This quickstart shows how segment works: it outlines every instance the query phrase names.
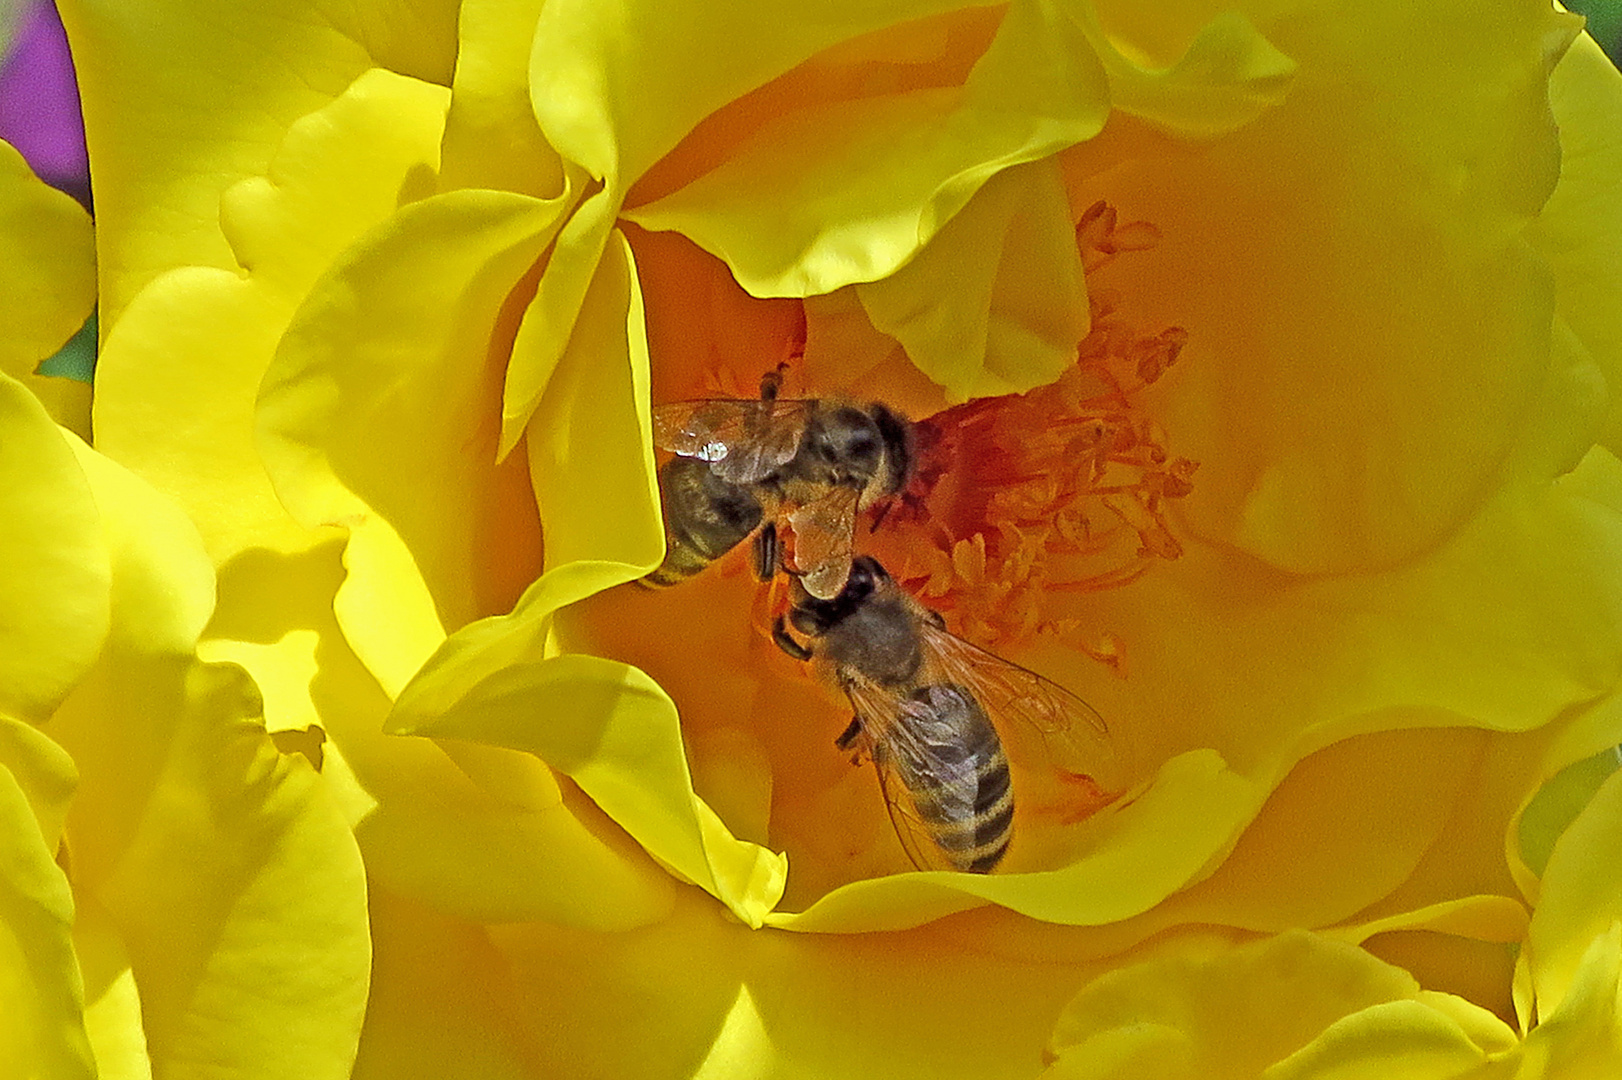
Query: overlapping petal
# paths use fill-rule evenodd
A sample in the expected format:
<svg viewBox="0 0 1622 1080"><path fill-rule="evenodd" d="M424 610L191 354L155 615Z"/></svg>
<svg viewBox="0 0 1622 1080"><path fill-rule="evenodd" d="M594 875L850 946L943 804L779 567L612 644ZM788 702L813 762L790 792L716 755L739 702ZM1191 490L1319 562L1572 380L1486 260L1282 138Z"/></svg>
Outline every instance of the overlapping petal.
<svg viewBox="0 0 1622 1080"><path fill-rule="evenodd" d="M584 1052L613 1074L1028 1075L1061 1003L1094 974L1053 1035L1052 1075L1452 1075L1495 1066L1549 1073L1610 1062L1622 937L1591 854L1615 840L1611 783L1544 858L1517 850L1521 814L1537 783L1620 736L1622 464L1593 442L1615 426L1607 265L1615 77L1540 3L1254 5L1242 14L1037 0L987 10L931 2L872 9L468 0L431 0L330 10L296 0L225 11L165 0L138 22L116 5L80 0L68 10L91 104L109 329L98 411L101 446L198 516L223 603L188 526L100 458L27 443L63 493L18 504L88 543L0 584L30 604L53 589L112 618L53 628L49 604L17 624L31 652L0 672L0 706L50 721L85 777L68 823L90 1046L99 1060L341 1074L360 1035L357 1075L557 1073ZM1189 348L1148 409L1203 468L1177 532L1188 551L1129 588L1078 598L1074 621L1122 646L1124 680L1052 643L1010 655L1084 693L1117 731L1136 783L1122 800L1070 830L1059 870L906 875L875 784L831 747L849 712L771 648L755 584L725 570L658 596L622 587L659 562L661 533L648 417L661 388L752 382L797 332L802 306L745 303L754 294L809 295L805 373L825 386L903 385L928 402L1037 386L1069 364L1092 308L1189 332ZM1154 225L1163 243L1098 290L1083 275L1070 224L1099 197ZM361 1031L367 953L352 830L375 883L378 994ZM1530 934L1512 1002L1509 946Z"/></svg>
<svg viewBox="0 0 1622 1080"><path fill-rule="evenodd" d="M8 255L0 264L0 297L4 297L7 327L0 345L0 372L23 382L48 408L54 418L82 434L88 434L89 390L74 380L35 374L39 364L59 351L84 324L95 304L95 262L90 218L72 198L35 178L24 159L8 144L0 143L0 244Z"/></svg>
<svg viewBox="0 0 1622 1080"><path fill-rule="evenodd" d="M83 984L70 940L75 911L67 879L53 858L61 839L62 819L76 778L73 765L61 748L29 725L0 714L0 1058L20 1076L88 1078L97 1075L85 1029Z"/></svg>
<svg viewBox="0 0 1622 1080"><path fill-rule="evenodd" d="M1288 572L1339 572L1388 565L1431 548L1470 515L1499 483L1499 470L1526 421L1524 406L1561 362L1549 358L1555 286L1521 233L1559 178L1559 143L1549 109L1547 75L1578 29L1571 19L1534 2L1499 6L1489 20L1475 4L1362 8L1354 19L1319 10L1263 26L1305 73L1277 109L1195 155L1152 142L1123 162L1107 141L1078 148L1068 162L1085 198L1102 197L1158 225L1164 239L1152 258L1121 267L1117 277L1135 320L1187 328L1191 338L1162 414L1181 451L1202 462L1200 498L1186 507L1193 530L1216 543L1231 543ZM1428 63L1410 63L1408 49L1425 53ZM1475 26L1466 46L1456 27Z"/></svg>
<svg viewBox="0 0 1622 1080"><path fill-rule="evenodd" d="M1622 246L1622 221L1618 209L1618 177L1622 175L1622 142L1617 136L1613 119L1622 105L1622 75L1590 37L1579 38L1555 68L1550 79L1550 104L1561 133L1560 182L1529 231L1531 241L1555 277L1557 318L1567 325L1601 370L1608 387L1616 387L1622 363L1622 336L1610 315L1610 300L1620 285L1617 252ZM1604 434L1605 444L1615 452L1622 447L1622 417L1615 392L1609 394L1609 410Z"/></svg>
<svg viewBox="0 0 1622 1080"><path fill-rule="evenodd" d="M90 487L113 568L111 632L97 664L52 719L47 730L73 757L82 781L67 819L74 888L107 913L139 990L145 1043L157 1070L225 1066L246 1075L347 1075L364 1004L368 958L362 872L352 836L302 756L282 757L263 731L257 691L240 668L197 663L193 651L213 605L213 576L196 531L181 513L139 480L80 444L76 456ZM114 986L98 979L97 998Z"/></svg>
<svg viewBox="0 0 1622 1080"><path fill-rule="evenodd" d="M219 223L220 198L228 187L263 173L292 123L332 101L369 67L385 67L426 80L448 85L454 56L454 1L424 0L332 7L307 0L221 4L172 0L132 7L117 0L68 0L61 5L80 84L96 189L103 322L110 328L137 294L153 279L178 266L200 266L232 271L238 266Z"/></svg>
<svg viewBox="0 0 1622 1080"><path fill-rule="evenodd" d="M762 933L740 925L705 895L689 889L667 919L630 933L606 933L542 925L475 926L442 919L384 896L378 903L379 968L400 978L393 993L369 1019L358 1076L413 1076L425 1061L440 1075L455 1077L569 1074L584 1061L614 1077L725 1077L793 1075L831 1080L853 1076L1000 1078L1030 1077L1040 1069L1040 1046L1065 998L1098 969L1094 965L1052 958L1015 958L965 944L939 926L905 933L843 937ZM425 1013L422 1002L401 997L398 986L426 979L428 1001L443 1001L445 1013ZM450 1032L465 1033L466 1049L456 1054L447 1044ZM450 983L442 999L437 971Z"/></svg>
<svg viewBox="0 0 1622 1080"><path fill-rule="evenodd" d="M110 575L107 552L97 526L94 504L81 472L37 399L19 381L0 373L0 511L7 524L0 532L0 711L38 721L49 715L94 662L108 628Z"/></svg>
<svg viewBox="0 0 1622 1080"><path fill-rule="evenodd" d="M1622 922L1616 918L1617 881L1611 851L1622 816L1622 783L1612 776L1556 844L1520 960L1527 970L1527 996L1521 1001L1521 1033L1461 997L1421 989L1407 973L1327 937L1292 933L1208 957L1151 961L1100 977L1071 1002L1054 1033L1052 1077L1090 1077L1151 1068L1159 1075L1288 1077L1516 1075L1525 1077L1607 1075L1622 1063L1616 1032L1622 1005L1618 990L1622 961ZM1473 931L1456 917L1464 910L1452 904L1452 911L1409 916L1409 925L1447 934L1485 930L1478 917ZM1229 1037L1238 1016L1245 1038Z"/></svg>

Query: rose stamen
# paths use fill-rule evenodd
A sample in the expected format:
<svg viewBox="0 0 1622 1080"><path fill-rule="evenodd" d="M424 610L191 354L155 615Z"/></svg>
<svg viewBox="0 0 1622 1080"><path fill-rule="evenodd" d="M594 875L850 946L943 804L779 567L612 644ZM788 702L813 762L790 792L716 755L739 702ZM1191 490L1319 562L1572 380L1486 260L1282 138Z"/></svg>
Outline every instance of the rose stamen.
<svg viewBox="0 0 1622 1080"><path fill-rule="evenodd" d="M983 645L1008 648L1039 634L1055 635L1111 666L1121 663L1121 644L1110 635L1083 641L1081 626L1053 598L1120 587L1183 550L1165 521L1166 501L1187 496L1197 463L1170 454L1165 433L1136 399L1173 366L1188 336L1179 326L1141 334L1121 316L1119 297L1092 280L1121 253L1151 249L1160 232L1149 222L1118 223L1115 210L1101 201L1083 214L1075 229L1092 297L1092 329L1078 345L1075 364L1054 383L1025 393L977 400L941 412L917 424L920 466L914 480L867 543L905 585L953 618L957 632Z"/></svg>

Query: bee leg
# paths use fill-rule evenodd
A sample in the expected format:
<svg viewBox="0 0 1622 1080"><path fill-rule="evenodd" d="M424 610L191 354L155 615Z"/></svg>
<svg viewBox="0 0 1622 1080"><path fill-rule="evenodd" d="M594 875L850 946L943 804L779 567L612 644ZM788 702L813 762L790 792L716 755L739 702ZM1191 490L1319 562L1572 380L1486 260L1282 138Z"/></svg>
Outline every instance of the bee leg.
<svg viewBox="0 0 1622 1080"><path fill-rule="evenodd" d="M835 740L835 747L842 751L849 751L862 731L862 725L859 718L854 716L845 730Z"/></svg>
<svg viewBox="0 0 1622 1080"><path fill-rule="evenodd" d="M766 402L775 401L781 389L784 376L790 365L786 362L781 362L775 368L763 375L760 382L759 395L761 400Z"/></svg>
<svg viewBox="0 0 1622 1080"><path fill-rule="evenodd" d="M926 609L925 618L937 629L945 629L946 625L944 617L940 612L932 609Z"/></svg>
<svg viewBox="0 0 1622 1080"><path fill-rule="evenodd" d="M756 576L761 581L770 581L775 575L778 565L778 540L775 522L768 522L756 535L754 547Z"/></svg>
<svg viewBox="0 0 1622 1080"><path fill-rule="evenodd" d="M781 650L794 659L804 661L811 659L812 651L793 639L787 630L784 617L780 614L774 621L772 633L773 640Z"/></svg>

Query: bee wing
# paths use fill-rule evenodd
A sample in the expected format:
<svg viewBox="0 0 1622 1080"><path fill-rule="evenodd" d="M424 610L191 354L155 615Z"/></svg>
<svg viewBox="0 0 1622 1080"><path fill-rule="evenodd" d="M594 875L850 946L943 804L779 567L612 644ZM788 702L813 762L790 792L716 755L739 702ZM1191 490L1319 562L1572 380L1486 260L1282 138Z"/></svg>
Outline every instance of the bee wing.
<svg viewBox="0 0 1622 1080"><path fill-rule="evenodd" d="M978 699L1015 764L1043 761L1045 767L1061 774L1089 777L1105 790L1118 789L1120 757L1115 739L1101 715L1084 700L1050 680L976 646L929 622L922 630L930 680L962 685Z"/></svg>
<svg viewBox="0 0 1622 1080"><path fill-rule="evenodd" d="M916 869L953 869L915 809L909 789L898 768L898 763L904 755L918 764L939 759L939 752L911 734L919 725L899 722L908 711L923 711L922 706L859 678L845 688L862 729L857 745L875 765L884 802L895 832L909 860ZM942 763L941 768L952 768L951 763ZM920 715L919 720L927 720L927 715Z"/></svg>
<svg viewBox="0 0 1622 1080"><path fill-rule="evenodd" d="M716 475L734 484L744 484L758 481L795 457L804 428L809 402L801 400L709 399L671 403L654 407L652 421L654 440L661 449L712 463Z"/></svg>
<svg viewBox="0 0 1622 1080"><path fill-rule="evenodd" d="M811 596L826 600L838 596L846 584L853 555L853 535L860 493L851 488L837 485L815 500L794 508L786 515L794 533L794 556L802 584Z"/></svg>

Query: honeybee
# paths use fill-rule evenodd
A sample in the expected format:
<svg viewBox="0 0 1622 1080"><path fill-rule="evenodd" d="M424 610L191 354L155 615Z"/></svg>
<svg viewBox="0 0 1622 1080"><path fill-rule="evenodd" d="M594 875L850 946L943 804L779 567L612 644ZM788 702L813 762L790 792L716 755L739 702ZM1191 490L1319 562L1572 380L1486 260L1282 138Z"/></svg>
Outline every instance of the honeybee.
<svg viewBox="0 0 1622 1080"><path fill-rule="evenodd" d="M655 444L678 455L659 469L667 543L665 562L642 580L654 586L672 585L691 577L749 537L756 536L755 564L762 581L771 578L779 567L789 570L812 597L827 599L839 595L850 569L857 513L881 500L898 495L910 480L914 462L912 424L881 402L858 403L839 399L779 399L784 364L762 378L759 399L713 399L679 402L656 407L652 416ZM784 531L792 538L792 554L779 549Z"/></svg>
<svg viewBox="0 0 1622 1080"><path fill-rule="evenodd" d="M1117 757L1108 728L1096 710L1055 683L986 652L945 630L943 617L903 590L874 558L856 557L842 591L832 599L819 599L795 582L791 609L774 621L772 639L790 657L811 663L821 676L846 694L856 714L835 745L876 765L885 802L902 844L915 867L988 873L1003 860L1014 834L1015 796L1010 757L1023 776L1058 784L1077 821L1120 795L1105 788Z"/></svg>

